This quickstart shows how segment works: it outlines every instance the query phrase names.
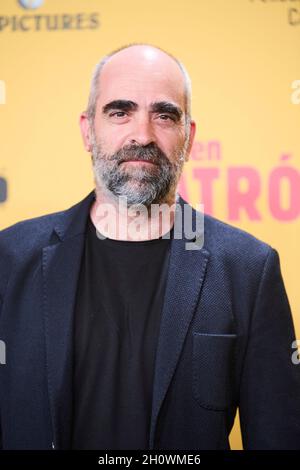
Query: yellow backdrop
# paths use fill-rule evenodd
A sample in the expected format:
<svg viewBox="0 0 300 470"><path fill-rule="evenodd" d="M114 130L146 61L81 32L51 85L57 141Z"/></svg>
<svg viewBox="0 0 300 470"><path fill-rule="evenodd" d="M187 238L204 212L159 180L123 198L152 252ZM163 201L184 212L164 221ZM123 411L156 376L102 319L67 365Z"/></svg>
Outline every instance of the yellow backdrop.
<svg viewBox="0 0 300 470"><path fill-rule="evenodd" d="M78 124L79 112L85 109L93 67L103 55L120 46L132 42L148 42L156 44L176 55L186 66L192 78L193 91L192 114L198 125L197 139L181 180L180 192L193 205L203 201L208 212L223 220L247 230L275 247L280 252L282 268L299 338L300 334L300 296L298 282L300 223L300 174L299 169L300 147L299 135L300 113L300 0L167 0L163 1L119 0L2 0L0 8L0 230L17 221L66 208L83 198L93 187L90 157L83 149ZM242 447L237 423L230 438L233 449Z"/></svg>

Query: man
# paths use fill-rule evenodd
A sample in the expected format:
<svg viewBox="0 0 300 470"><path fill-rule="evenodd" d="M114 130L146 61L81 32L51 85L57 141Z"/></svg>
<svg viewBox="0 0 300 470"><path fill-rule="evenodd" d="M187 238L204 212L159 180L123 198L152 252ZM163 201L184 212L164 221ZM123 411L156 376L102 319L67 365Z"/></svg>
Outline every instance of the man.
<svg viewBox="0 0 300 470"><path fill-rule="evenodd" d="M239 407L244 449L300 449L300 368L291 361L294 329L276 250L250 235L208 216L204 216L204 244L195 249L187 249L188 235L177 238L174 230L180 210L189 205L175 192L184 162L188 159L195 133L195 124L190 115L190 83L185 69L175 58L157 47L135 44L119 49L108 56L97 66L92 83L88 109L81 116L80 121L85 149L92 154L96 188L83 201L65 211L21 222L0 232L0 337L6 346L6 364L1 366L0 398L2 449L229 449L228 437ZM150 209L155 205L169 209L169 217L163 218ZM193 209L193 227L199 213Z"/></svg>

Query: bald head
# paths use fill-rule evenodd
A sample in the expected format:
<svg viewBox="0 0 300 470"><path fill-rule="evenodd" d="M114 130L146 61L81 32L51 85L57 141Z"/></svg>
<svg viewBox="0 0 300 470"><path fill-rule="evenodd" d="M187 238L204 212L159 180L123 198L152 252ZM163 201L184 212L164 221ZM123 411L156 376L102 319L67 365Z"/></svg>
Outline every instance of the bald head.
<svg viewBox="0 0 300 470"><path fill-rule="evenodd" d="M133 83L137 86L147 86L147 82L160 81L172 91L173 90L182 94L183 104L185 115L186 124L190 123L191 115L191 86L189 77L184 67L175 57L158 47L146 44L132 44L120 48L105 56L96 66L92 80L87 111L87 116L92 124L95 118L97 103L100 93L104 88L107 93L107 87L114 87L116 80L125 86L125 81Z"/></svg>

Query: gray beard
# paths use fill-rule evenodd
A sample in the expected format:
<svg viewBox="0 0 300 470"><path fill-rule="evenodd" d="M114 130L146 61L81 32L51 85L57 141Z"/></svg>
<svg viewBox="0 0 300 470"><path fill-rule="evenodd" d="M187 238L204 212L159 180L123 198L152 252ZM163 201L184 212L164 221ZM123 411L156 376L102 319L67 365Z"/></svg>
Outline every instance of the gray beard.
<svg viewBox="0 0 300 470"><path fill-rule="evenodd" d="M182 149L177 150L173 156L172 161L162 152L156 144L152 143L146 146L133 145L124 147L114 154L110 155L103 153L100 144L96 143L95 138L93 138L92 147L92 154L94 177L98 188L103 188L116 197L125 196L127 199L127 205L129 206L142 204L148 208L153 204L160 204L166 201L168 196L175 194L177 185L183 168L185 151L185 144ZM154 162L155 165L132 166L122 163L131 159Z"/></svg>

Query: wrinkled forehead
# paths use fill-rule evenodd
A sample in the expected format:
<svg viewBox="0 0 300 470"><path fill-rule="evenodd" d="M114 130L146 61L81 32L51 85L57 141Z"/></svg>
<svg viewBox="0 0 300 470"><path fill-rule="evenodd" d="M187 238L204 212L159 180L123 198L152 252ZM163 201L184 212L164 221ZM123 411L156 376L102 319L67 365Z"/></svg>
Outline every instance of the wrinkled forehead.
<svg viewBox="0 0 300 470"><path fill-rule="evenodd" d="M101 72L98 83L99 91L99 103L103 104L114 99L128 99L146 104L155 101L171 101L179 105L184 112L185 106L185 83L183 74L179 66L174 59L165 54L160 54L148 52L148 54L131 54L129 49L110 58L104 65Z"/></svg>

